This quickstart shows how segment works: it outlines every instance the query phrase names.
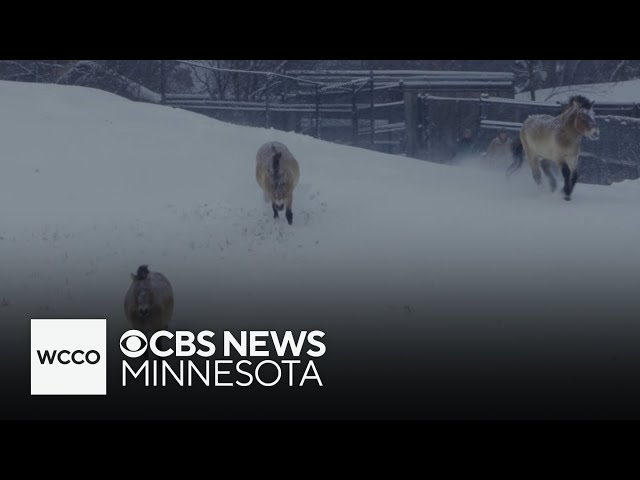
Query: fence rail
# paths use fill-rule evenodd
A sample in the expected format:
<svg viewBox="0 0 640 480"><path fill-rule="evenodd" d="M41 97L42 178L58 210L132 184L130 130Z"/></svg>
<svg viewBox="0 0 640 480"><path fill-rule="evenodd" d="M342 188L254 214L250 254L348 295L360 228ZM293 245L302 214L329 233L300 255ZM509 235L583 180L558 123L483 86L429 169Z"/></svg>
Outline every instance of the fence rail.
<svg viewBox="0 0 640 480"><path fill-rule="evenodd" d="M240 100L213 98L206 90L188 93L166 91L167 79L161 80L163 104L196 111L228 121L295 131L310 134L327 140L375 149L384 148L391 153L406 153L406 136L416 126L407 120L406 92L425 90L443 92L488 92L498 94L499 90L513 93L513 74L509 72L475 72L400 70L291 70L280 72L253 71L246 74L261 79L262 85L255 89L250 98ZM242 71L214 67L197 62L180 60L181 64L208 73L224 72L235 75L244 75Z"/></svg>
<svg viewBox="0 0 640 480"><path fill-rule="evenodd" d="M356 70L291 70L283 73L253 71L251 75L264 79L251 98L242 100L216 99L205 93L164 93L163 98L166 104L205 113L227 121L290 130L337 142L432 160L445 161L454 154L457 137L465 127L478 131L478 143L487 145L498 129L505 129L513 135L518 132L523 121L531 114L557 114L563 106L558 102L546 102L514 99L512 94L496 94L513 88L513 74L503 72L430 72L411 70L360 71ZM595 108L599 119L607 117L610 124L605 129L611 138L624 137L623 145L612 145L607 139L598 146L590 145L584 150L588 153L611 162L635 162L637 150L632 136L619 133L625 129L624 120L613 120L614 117L640 118L639 103L598 102Z"/></svg>
<svg viewBox="0 0 640 480"><path fill-rule="evenodd" d="M72 83L98 72L97 79L107 79L110 84L86 85L113 91L139 101L147 101L199 112L227 122L299 132L331 141L436 161L447 161L455 151L456 140L464 128L476 131L478 144L486 146L498 129L507 129L513 136L530 114L557 114L562 107L560 103L514 99L513 74L506 72L473 72L402 70L287 70L285 61L270 71L219 67L207 61L173 60L159 62L159 76L152 82L155 86L149 89L120 75L121 65L87 61L79 62L74 77L66 76ZM633 165L640 165L640 103L597 102L595 108L603 133L599 142L586 142L584 149L591 157L628 168L624 175L633 177ZM14 76L23 74L35 81L43 81L43 70L66 67L53 62L34 61L22 67L23 71L12 70ZM190 87L177 77L185 72L193 83Z"/></svg>
<svg viewBox="0 0 640 480"><path fill-rule="evenodd" d="M477 148L485 148L496 135L496 131L502 129L517 135L524 121L529 115L540 114L558 115L563 107L560 103L525 101L484 96L477 99L460 99L448 97L421 96L419 100L419 123L416 129L416 153L422 153L425 157L448 162L454 156L457 137L465 127L476 131L475 141ZM625 179L635 179L640 177L640 111L637 103L598 102L594 107L601 132L599 141L586 141L582 142L581 169L581 180L590 183L607 184Z"/></svg>

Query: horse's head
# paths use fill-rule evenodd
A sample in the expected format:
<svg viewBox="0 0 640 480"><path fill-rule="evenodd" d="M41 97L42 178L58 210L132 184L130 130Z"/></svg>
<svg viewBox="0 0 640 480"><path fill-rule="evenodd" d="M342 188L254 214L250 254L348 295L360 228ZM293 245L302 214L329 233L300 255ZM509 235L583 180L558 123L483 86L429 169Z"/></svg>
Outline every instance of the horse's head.
<svg viewBox="0 0 640 480"><path fill-rule="evenodd" d="M131 275L133 283L133 296L135 304L135 310L140 319L147 318L155 301L153 288L151 288L150 281L148 277L149 273L148 267L145 265L141 265L138 269L137 273Z"/></svg>
<svg viewBox="0 0 640 480"><path fill-rule="evenodd" d="M593 108L594 102L590 101L586 98L582 96L575 96L570 98L569 105L574 108L576 112L573 123L574 128L582 135L590 140L599 140L600 130L597 124Z"/></svg>

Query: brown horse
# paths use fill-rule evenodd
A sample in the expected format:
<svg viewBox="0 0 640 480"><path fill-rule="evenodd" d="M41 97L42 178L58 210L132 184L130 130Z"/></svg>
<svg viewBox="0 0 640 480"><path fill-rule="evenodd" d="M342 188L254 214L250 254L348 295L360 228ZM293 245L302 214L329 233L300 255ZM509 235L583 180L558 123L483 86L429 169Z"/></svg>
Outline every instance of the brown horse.
<svg viewBox="0 0 640 480"><path fill-rule="evenodd" d="M274 140L261 146L256 155L256 180L264 192L266 197L272 204L274 218L279 218L278 210L283 210L286 206L286 216L287 220L290 226L293 218L292 209L293 192L299 180L300 172L298 162L285 145Z"/></svg>
<svg viewBox="0 0 640 480"><path fill-rule="evenodd" d="M174 299L172 287L170 283L164 275L158 272L150 272L147 265L140 265L136 274L131 274L132 283L126 293L124 303L125 315L132 328L143 332L148 338L159 330L166 330L173 315Z"/></svg>
<svg viewBox="0 0 640 480"><path fill-rule="evenodd" d="M523 151L527 157L536 184L541 185L541 169L548 178L552 192L556 191L556 181L551 169L551 162L555 163L561 171L564 178L564 199L569 201L578 178L578 161L580 153L582 136L594 141L599 138L599 129L597 125L593 108L594 103L583 96L573 96L558 116L544 115L530 115L523 124L520 133L520 142L514 146L514 162L507 170L508 177L512 174L523 164Z"/></svg>

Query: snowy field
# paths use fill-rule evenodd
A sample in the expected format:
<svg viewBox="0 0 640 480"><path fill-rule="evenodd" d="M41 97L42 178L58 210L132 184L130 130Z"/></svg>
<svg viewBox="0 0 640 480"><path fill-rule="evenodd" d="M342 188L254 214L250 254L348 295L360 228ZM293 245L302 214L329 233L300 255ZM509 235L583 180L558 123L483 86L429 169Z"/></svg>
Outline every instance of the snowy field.
<svg viewBox="0 0 640 480"><path fill-rule="evenodd" d="M107 318L110 326L126 328L121 306L131 273L142 263L164 273L173 283L176 299L174 328L198 328L187 309L246 313L260 305L268 305L271 313L294 312L303 321L309 307L326 313L326 323L340 307L355 314L339 328L404 329L408 339L420 329L429 329L431 342L446 328L455 336L458 328L494 336L503 333L522 340L551 344L563 336L548 335L566 326L577 340L588 326L594 332L616 331L625 339L635 322L620 313L639 308L638 273L640 269L640 181L629 181L611 186L577 185L572 202L565 202L559 194L538 191L526 166L508 183L502 171L449 166L323 142L304 135L225 124L198 114L162 106L137 103L97 90L76 87L0 82L0 147L2 151L0 247L3 280L0 289L1 329L26 328L30 319L70 315ZM255 153L262 143L273 139L286 143L301 165L301 181L294 195L292 227L282 218L275 220L254 179ZM567 305L568 311L592 311L601 322L578 324L565 314L553 314L558 305ZM93 311L78 312L77 305L94 305ZM487 321L492 316L510 320L509 324ZM532 315L539 320L527 325Z"/></svg>

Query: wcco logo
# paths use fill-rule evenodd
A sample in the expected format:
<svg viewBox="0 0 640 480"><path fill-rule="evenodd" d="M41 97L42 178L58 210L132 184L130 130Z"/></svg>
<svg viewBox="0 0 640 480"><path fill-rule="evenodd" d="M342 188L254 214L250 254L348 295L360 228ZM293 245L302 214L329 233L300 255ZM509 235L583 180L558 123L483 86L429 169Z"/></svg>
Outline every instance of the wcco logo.
<svg viewBox="0 0 640 480"><path fill-rule="evenodd" d="M32 319L31 324L31 395L106 395L106 319L88 320Z"/></svg>
<svg viewBox="0 0 640 480"><path fill-rule="evenodd" d="M91 350L85 353L83 350L76 350L72 352L68 350L62 350L58 352L56 350L50 351L47 350L43 351L38 350L37 352L41 364L47 363L52 364L56 362L65 365L72 363L79 365L86 363L93 365L97 364L100 360L100 356L99 352L95 350Z"/></svg>

